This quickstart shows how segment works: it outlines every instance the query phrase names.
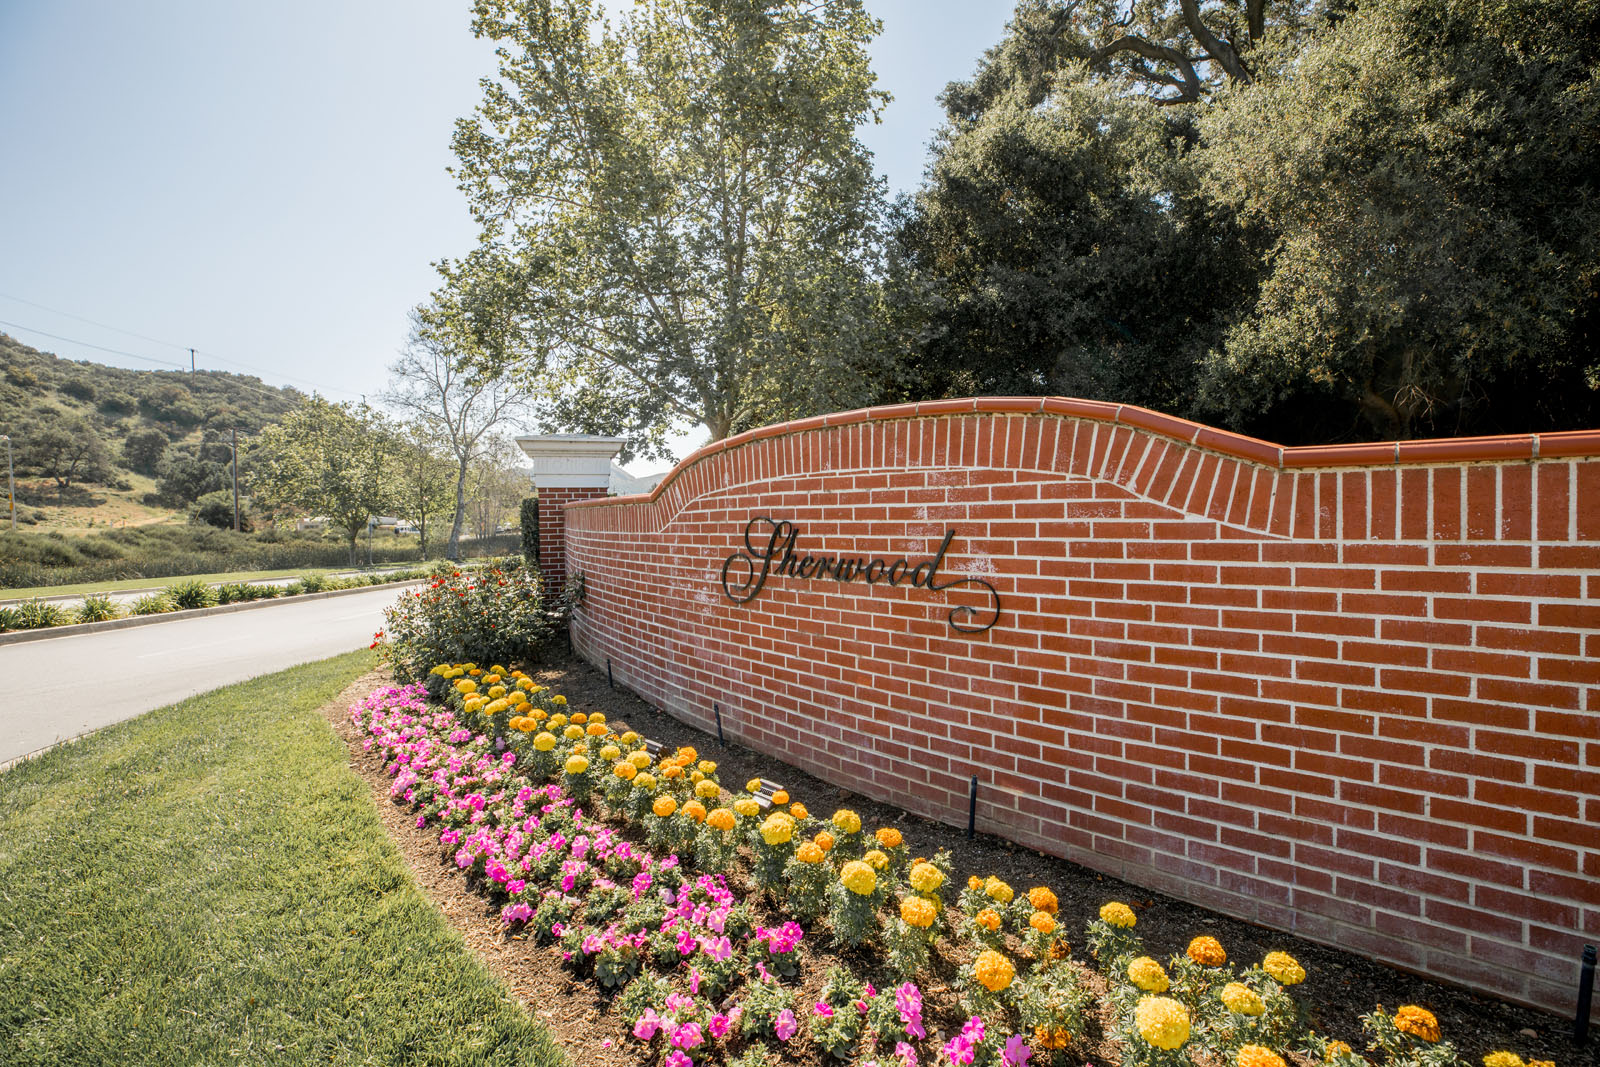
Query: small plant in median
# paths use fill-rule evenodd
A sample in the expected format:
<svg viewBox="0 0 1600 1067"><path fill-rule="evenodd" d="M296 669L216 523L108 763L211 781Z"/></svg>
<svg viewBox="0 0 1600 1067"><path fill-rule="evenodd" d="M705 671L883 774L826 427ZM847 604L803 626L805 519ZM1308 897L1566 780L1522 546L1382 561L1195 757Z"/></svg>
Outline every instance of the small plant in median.
<svg viewBox="0 0 1600 1067"><path fill-rule="evenodd" d="M34 599L23 603L18 609L21 628L32 629L51 627L61 625L68 621L67 613L60 606L40 600Z"/></svg>
<svg viewBox="0 0 1600 1067"><path fill-rule="evenodd" d="M75 622L84 623L107 621L121 617L121 607L107 596L101 595L90 595L85 597L75 616Z"/></svg>
<svg viewBox="0 0 1600 1067"><path fill-rule="evenodd" d="M144 616L169 612L175 610L165 591L136 598L129 607L129 614L136 616Z"/></svg>
<svg viewBox="0 0 1600 1067"><path fill-rule="evenodd" d="M203 608L214 606L218 603L218 592L208 584L197 580L192 580L171 585L166 591L167 596L177 609L184 610Z"/></svg>

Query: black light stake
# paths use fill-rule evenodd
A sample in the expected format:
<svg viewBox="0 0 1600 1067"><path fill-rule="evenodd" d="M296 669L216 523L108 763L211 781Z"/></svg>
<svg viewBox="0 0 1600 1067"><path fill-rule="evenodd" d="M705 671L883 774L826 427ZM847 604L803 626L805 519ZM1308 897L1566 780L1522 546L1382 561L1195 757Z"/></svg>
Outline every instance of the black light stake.
<svg viewBox="0 0 1600 1067"><path fill-rule="evenodd" d="M608 687L614 689L614 684L611 661L609 657L607 657L606 662L608 682Z"/></svg>
<svg viewBox="0 0 1600 1067"><path fill-rule="evenodd" d="M971 778L969 794L969 817L967 829L967 838L970 840L974 838L978 787L978 777L974 774Z"/></svg>
<svg viewBox="0 0 1600 1067"><path fill-rule="evenodd" d="M715 701L713 706L719 743L725 747L726 743L724 735L722 719L719 706Z"/></svg>
<svg viewBox="0 0 1600 1067"><path fill-rule="evenodd" d="M1583 948L1580 974L1577 1009L1574 1027L1574 1041L1580 1045L1585 1043L1588 1033L1597 958L1596 946L1588 945Z"/></svg>

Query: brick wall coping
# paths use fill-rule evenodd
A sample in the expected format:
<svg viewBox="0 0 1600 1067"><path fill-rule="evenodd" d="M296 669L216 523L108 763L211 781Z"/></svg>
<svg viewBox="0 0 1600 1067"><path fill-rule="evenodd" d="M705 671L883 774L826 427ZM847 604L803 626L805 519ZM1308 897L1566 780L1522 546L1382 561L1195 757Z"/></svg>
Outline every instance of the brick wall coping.
<svg viewBox="0 0 1600 1067"><path fill-rule="evenodd" d="M1508 461L1561 457L1600 456L1600 430L1311 446L1283 446L1137 406L1062 397L978 397L918 402L852 410L761 427L704 446L678 464L650 493L592 499L565 505L574 508L655 502L688 468L721 452L768 438L863 422L971 414L1046 414L1105 422L1148 431L1220 454L1277 469L1360 467L1446 462Z"/></svg>

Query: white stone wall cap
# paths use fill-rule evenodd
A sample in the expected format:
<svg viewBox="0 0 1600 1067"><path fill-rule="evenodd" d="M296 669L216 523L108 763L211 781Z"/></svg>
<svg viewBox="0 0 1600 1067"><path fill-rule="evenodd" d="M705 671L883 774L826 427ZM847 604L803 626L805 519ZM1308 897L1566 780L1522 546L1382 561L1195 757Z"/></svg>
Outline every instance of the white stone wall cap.
<svg viewBox="0 0 1600 1067"><path fill-rule="evenodd" d="M516 443L533 462L533 482L536 487L564 487L603 488L609 486L611 463L625 442L621 438L574 434L519 436Z"/></svg>

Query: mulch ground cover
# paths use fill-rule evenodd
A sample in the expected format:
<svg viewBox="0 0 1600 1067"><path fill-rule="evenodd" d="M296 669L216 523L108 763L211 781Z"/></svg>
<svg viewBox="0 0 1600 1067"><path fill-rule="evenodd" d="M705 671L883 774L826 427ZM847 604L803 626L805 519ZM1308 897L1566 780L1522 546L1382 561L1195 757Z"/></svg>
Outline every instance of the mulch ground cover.
<svg viewBox="0 0 1600 1067"><path fill-rule="evenodd" d="M1146 952L1160 959L1180 954L1197 934L1214 935L1242 965L1275 950L1287 951L1303 965L1309 976L1294 997L1308 1008L1314 1029L1363 1049L1367 1043L1358 1018L1380 1004L1391 1012L1402 1004L1420 1004L1436 1014L1444 1036L1470 1064L1492 1051L1508 1049L1564 1067L1600 1067L1600 1040L1593 1034L1584 1048L1572 1042L1572 1020L1478 995L1345 952L1228 917L985 834L969 840L963 830L914 816L812 777L777 760L718 740L665 714L626 690L609 686L605 673L572 656L528 671L542 684L567 697L569 711L600 712L667 746L691 745L718 764L721 781L736 783L758 776L779 782L816 812L847 806L859 812L866 826L898 826L913 852L926 855L948 848L958 876L995 874L1018 887L1045 885L1058 895L1062 923L1082 958L1082 929L1106 901L1121 900L1135 907ZM559 946L540 945L522 933L507 933L496 906L458 871L434 826L419 830L409 805L394 803L379 755L365 752L344 706L328 706L325 714L349 747L352 767L369 783L379 814L423 889L476 952L583 1067L638 1067L641 1061L624 1020L610 1010L611 998L564 969ZM799 1004L821 989L824 972L835 957L814 941L803 942ZM932 1009L957 997L952 981L957 961L937 957L923 989ZM1092 1023L1088 1039L1072 1049L1084 1064L1119 1064L1117 1047ZM366 675L351 700L393 680L385 670ZM788 1049L789 1062L821 1065L825 1059L817 1049Z"/></svg>

